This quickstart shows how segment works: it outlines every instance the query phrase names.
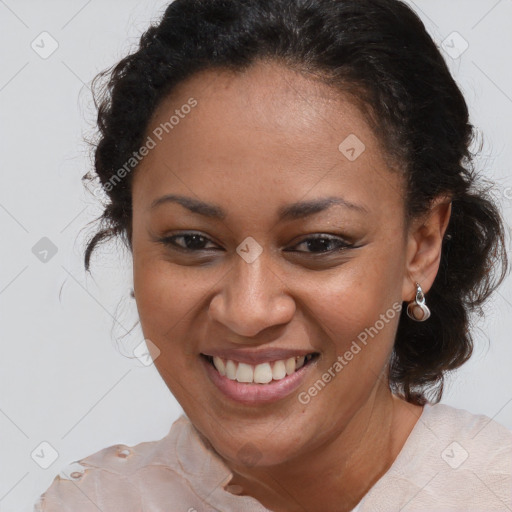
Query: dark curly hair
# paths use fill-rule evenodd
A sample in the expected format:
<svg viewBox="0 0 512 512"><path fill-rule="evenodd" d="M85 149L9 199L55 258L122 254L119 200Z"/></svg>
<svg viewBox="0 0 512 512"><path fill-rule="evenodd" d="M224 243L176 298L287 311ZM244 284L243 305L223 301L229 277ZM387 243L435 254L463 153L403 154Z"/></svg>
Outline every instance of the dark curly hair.
<svg viewBox="0 0 512 512"><path fill-rule="evenodd" d="M87 173L82 179L107 191L103 214L93 222L100 222L100 228L87 242L84 267L89 271L91 254L98 243L119 236L131 252L132 207L131 185L136 167L113 186L105 187L142 144L151 117L160 103L177 85L197 72L209 69L243 71L260 59L270 59L306 74L315 76L331 86L352 95L361 107L386 152L406 175L407 190L405 199L409 221L428 211L434 199L444 194L452 198L452 214L443 243L440 269L427 298L432 317L425 323L412 322L402 310L390 365L389 388L410 402L420 404L441 399L445 372L459 367L470 358L473 348L473 339L469 329L471 312L482 314L482 304L506 276L508 269L502 217L487 184L481 183L473 164L474 155L469 148L475 134L469 118L467 105L444 60L421 20L406 4L397 0L176 0L167 7L161 20L142 35L138 49L111 68L97 75L93 81L98 118L99 138L95 143L95 173Z"/></svg>

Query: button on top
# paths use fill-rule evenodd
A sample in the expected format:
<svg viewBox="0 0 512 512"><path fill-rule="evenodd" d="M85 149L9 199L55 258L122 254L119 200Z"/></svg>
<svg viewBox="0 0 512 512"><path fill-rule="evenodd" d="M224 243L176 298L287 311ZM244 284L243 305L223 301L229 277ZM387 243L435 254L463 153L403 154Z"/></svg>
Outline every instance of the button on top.
<svg viewBox="0 0 512 512"><path fill-rule="evenodd" d="M78 462L79 461L74 461L62 470L59 475L61 479L65 479L67 480L71 479L75 480L79 479L83 476L85 472L85 467Z"/></svg>
<svg viewBox="0 0 512 512"><path fill-rule="evenodd" d="M126 458L129 454L130 456L130 450L125 448L125 449L122 450L118 452L118 457L122 458Z"/></svg>

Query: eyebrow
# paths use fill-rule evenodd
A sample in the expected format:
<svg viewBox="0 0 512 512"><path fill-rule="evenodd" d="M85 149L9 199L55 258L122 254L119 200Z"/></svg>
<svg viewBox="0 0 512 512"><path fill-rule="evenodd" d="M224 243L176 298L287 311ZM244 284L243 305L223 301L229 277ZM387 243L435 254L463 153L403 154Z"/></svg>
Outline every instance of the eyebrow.
<svg viewBox="0 0 512 512"><path fill-rule="evenodd" d="M292 203L281 207L278 211L278 219L282 221L300 219L326 210L335 205L339 205L360 212L368 213L368 210L362 205L353 203L340 197L331 197L333 196L306 201ZM150 207L151 211L162 204L171 203L177 203L192 212L213 219L223 220L227 214L220 206L189 197L175 194L168 194L153 201Z"/></svg>

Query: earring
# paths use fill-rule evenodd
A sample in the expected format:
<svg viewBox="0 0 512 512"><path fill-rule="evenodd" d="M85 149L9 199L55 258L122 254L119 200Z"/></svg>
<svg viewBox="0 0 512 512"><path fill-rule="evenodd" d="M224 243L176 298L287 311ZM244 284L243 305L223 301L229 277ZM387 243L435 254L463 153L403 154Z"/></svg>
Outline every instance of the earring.
<svg viewBox="0 0 512 512"><path fill-rule="evenodd" d="M420 322L426 321L430 317L431 313L429 309L425 303L425 296L421 287L419 283L415 283L416 285L416 294L415 299L408 304L407 311L407 315L413 320Z"/></svg>

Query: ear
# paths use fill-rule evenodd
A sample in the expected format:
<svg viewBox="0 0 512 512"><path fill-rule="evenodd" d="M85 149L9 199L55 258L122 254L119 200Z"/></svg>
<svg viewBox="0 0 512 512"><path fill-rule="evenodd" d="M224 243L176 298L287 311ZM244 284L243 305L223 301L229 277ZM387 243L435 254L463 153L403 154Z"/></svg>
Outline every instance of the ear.
<svg viewBox="0 0 512 512"><path fill-rule="evenodd" d="M431 287L439 269L441 257L443 238L450 220L452 203L450 198L442 196L435 200L427 213L419 218L412 221L408 231L404 279L402 297L403 301L410 301L414 299L416 292L415 282L419 283L426 294Z"/></svg>

